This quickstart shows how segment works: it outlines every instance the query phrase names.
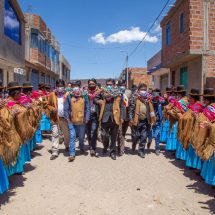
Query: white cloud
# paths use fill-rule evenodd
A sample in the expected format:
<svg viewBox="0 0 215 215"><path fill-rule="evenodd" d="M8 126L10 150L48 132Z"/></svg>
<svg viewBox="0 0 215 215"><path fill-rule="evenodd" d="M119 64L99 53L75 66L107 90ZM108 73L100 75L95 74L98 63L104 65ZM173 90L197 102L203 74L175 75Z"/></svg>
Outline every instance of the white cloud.
<svg viewBox="0 0 215 215"><path fill-rule="evenodd" d="M140 41L146 36L145 40L147 42L156 43L158 40L157 36L153 36L147 35L146 34L146 32L141 31L139 27L133 27L129 30L123 30L105 37L105 34L103 33L99 33L94 36L93 35L90 39L95 42L100 44L115 43L128 43L138 41Z"/></svg>
<svg viewBox="0 0 215 215"><path fill-rule="evenodd" d="M160 23L156 23L153 29L153 33L161 33L162 30L160 26Z"/></svg>

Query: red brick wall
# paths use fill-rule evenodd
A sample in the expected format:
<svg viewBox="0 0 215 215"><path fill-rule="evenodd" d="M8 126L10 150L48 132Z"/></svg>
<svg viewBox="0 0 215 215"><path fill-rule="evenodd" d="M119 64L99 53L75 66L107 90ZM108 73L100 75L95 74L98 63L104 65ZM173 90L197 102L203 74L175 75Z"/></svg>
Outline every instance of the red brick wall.
<svg viewBox="0 0 215 215"><path fill-rule="evenodd" d="M208 24L209 28L209 49L215 51L215 1L213 1L211 0L209 10L209 26Z"/></svg>
<svg viewBox="0 0 215 215"><path fill-rule="evenodd" d="M33 62L37 62L43 65L44 67L45 65L46 61L45 63L45 57L41 52L40 53L38 49L32 48L31 49L31 57L30 61Z"/></svg>
<svg viewBox="0 0 215 215"><path fill-rule="evenodd" d="M203 0L189 0L190 2L190 49L203 51L203 49L204 41L203 43L204 37L204 9Z"/></svg>
<svg viewBox="0 0 215 215"><path fill-rule="evenodd" d="M178 57L184 52L188 51L190 47L189 40L189 20L190 16L189 7L189 1L187 0L182 0L178 1L177 0L176 6L171 9L170 11L170 15L161 22L162 32L162 61L164 65L168 64L172 61ZM166 26L169 21L170 21L171 25L171 43L168 47L166 44ZM180 33L180 16L182 12L184 15L184 33ZM173 11L176 7L178 8L176 12L172 12L171 16L171 11Z"/></svg>
<svg viewBox="0 0 215 215"><path fill-rule="evenodd" d="M215 77L215 56L208 56L206 57L207 65L207 77Z"/></svg>
<svg viewBox="0 0 215 215"><path fill-rule="evenodd" d="M45 34L47 27L45 23L40 16L32 14L34 15L32 15L33 21L33 27L37 28L39 31Z"/></svg>

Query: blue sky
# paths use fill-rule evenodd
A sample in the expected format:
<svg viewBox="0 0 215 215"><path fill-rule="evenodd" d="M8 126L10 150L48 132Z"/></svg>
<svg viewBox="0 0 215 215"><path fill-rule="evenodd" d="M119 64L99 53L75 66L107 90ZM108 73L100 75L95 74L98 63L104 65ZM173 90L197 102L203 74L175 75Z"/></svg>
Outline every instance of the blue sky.
<svg viewBox="0 0 215 215"><path fill-rule="evenodd" d="M32 5L32 12L40 15L50 28L61 45L61 51L72 65L72 71L71 75L72 79L83 78L101 78L118 77L123 68L126 54L125 52L119 52L122 50L130 53L138 43L161 10L166 1L162 0L99 0L18 0L23 11L26 12L29 5ZM161 40L158 25L156 25L145 42L129 60L129 67L145 67L148 59L156 53L161 47Z"/></svg>

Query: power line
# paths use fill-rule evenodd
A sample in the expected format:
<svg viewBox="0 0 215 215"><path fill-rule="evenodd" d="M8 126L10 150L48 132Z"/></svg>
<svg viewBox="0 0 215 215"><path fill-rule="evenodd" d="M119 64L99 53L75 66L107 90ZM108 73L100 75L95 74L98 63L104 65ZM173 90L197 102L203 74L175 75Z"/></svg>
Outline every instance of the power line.
<svg viewBox="0 0 215 215"><path fill-rule="evenodd" d="M157 17L156 18L152 25L151 25L146 33L143 38L137 45L129 55L130 58L136 51L139 47L145 40L149 33L152 29L156 23L159 19L165 9L171 0L167 0L167 1Z"/></svg>

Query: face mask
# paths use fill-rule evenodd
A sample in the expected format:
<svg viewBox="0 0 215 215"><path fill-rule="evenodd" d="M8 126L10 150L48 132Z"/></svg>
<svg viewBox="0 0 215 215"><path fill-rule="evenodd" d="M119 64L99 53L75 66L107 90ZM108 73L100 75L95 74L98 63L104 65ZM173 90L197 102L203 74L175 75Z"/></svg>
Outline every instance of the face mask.
<svg viewBox="0 0 215 215"><path fill-rule="evenodd" d="M93 86L89 86L90 91L91 90L95 90L96 88L96 86L92 85Z"/></svg>
<svg viewBox="0 0 215 215"><path fill-rule="evenodd" d="M119 89L121 93L125 93L126 88L124 87L126 86L120 86Z"/></svg>
<svg viewBox="0 0 215 215"><path fill-rule="evenodd" d="M57 90L59 93L63 93L64 91L64 87L58 87Z"/></svg>
<svg viewBox="0 0 215 215"><path fill-rule="evenodd" d="M141 90L140 93L141 94L146 94L146 91L145 90Z"/></svg>
<svg viewBox="0 0 215 215"><path fill-rule="evenodd" d="M114 88L113 87L109 85L108 87L107 85L107 90L111 90L110 91Z"/></svg>

